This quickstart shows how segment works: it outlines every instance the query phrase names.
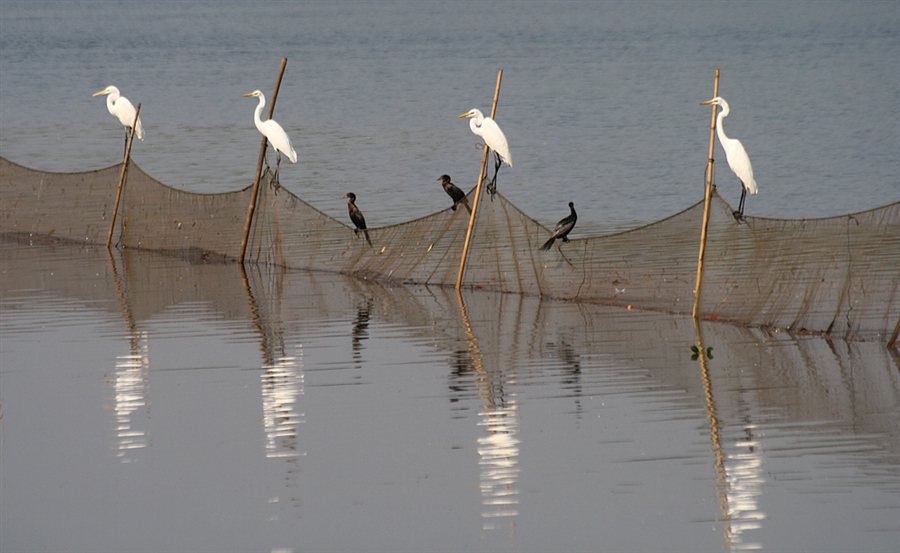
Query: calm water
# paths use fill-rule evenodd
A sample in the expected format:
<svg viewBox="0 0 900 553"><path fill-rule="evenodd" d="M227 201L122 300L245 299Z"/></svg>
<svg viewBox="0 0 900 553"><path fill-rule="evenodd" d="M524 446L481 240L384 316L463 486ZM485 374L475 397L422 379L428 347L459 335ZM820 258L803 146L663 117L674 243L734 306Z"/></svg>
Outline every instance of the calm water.
<svg viewBox="0 0 900 553"><path fill-rule="evenodd" d="M1 551L545 551L898 550L900 544L900 359L880 344L793 337L664 315L503 295L414 287L388 288L338 276L196 265L145 253L5 243L0 245L0 537ZM246 91L271 92L282 56L289 59L275 115L291 136L301 161L282 166L282 184L343 221L345 192L356 191L371 227L407 220L447 206L436 177L447 172L464 188L475 184L481 152L460 114L474 107L489 110L498 69L505 70L497 118L509 138L516 166L501 170L499 187L513 202L548 226L566 214L566 201L577 202L581 235L611 232L667 216L700 199L707 149L714 69L721 68L720 92L733 106L724 128L749 150L760 187L746 213L774 217L816 217L866 209L900 198L900 3L890 2L692 3L469 3L367 2L293 3L2 2L0 9L0 155L27 166L60 172L97 169L120 161L123 131L94 92L114 83L141 108L147 139L135 145L134 159L155 178L180 188L213 193L250 185L260 143ZM719 191L735 204L740 191L717 147ZM690 345L713 346L713 359L692 360Z"/></svg>
<svg viewBox="0 0 900 553"><path fill-rule="evenodd" d="M516 167L502 170L501 191L539 221L551 225L565 215L570 199L580 207L579 232L593 235L663 218L701 199L708 145L710 108L698 105L712 96L715 67L721 68L720 92L733 106L724 128L746 145L761 191L748 201L748 214L779 217L811 217L859 211L900 199L900 7L896 2L640 3L379 2L297 3L11 2L3 0L0 33L0 154L26 166L58 171L91 170L121 161L123 130L93 93L112 83L141 108L147 139L135 146L134 160L152 175L169 185L199 191L235 190L251 184L261 138L251 120L256 101L241 95L258 88L270 96L282 56L289 59L275 114L292 138L301 160L283 171L283 184L324 211L345 219L344 193L355 190L371 227L411 219L446 206L437 178L446 172L467 189L476 183L480 152L466 122L455 117L475 106L489 112L498 70L505 70L497 117L509 139ZM716 179L725 198L736 204L740 185L722 162Z"/></svg>
<svg viewBox="0 0 900 553"><path fill-rule="evenodd" d="M550 551L708 551L762 549L774 551L893 551L900 538L900 429L900 361L877 342L850 343L784 336L707 322L695 329L689 318L492 293L465 293L461 302L453 290L412 287L387 288L335 275L196 265L147 253L2 243L2 374L2 481L0 533L3 551ZM692 360L690 345L712 347L713 359Z"/></svg>

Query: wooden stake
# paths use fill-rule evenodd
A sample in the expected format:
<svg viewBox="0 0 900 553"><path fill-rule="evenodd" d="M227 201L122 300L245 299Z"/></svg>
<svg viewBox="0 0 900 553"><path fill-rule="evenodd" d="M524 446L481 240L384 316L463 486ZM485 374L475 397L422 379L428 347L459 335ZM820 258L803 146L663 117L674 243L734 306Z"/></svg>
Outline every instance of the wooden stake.
<svg viewBox="0 0 900 553"><path fill-rule="evenodd" d="M900 318L898 321L890 338L887 344L888 348L893 348L899 345L898 342L898 337L900 337Z"/></svg>
<svg viewBox="0 0 900 553"><path fill-rule="evenodd" d="M119 205L124 186L125 178L129 161L131 148L136 128L138 122L141 105L139 102L136 107L136 113L127 142L123 163L123 167L120 176L116 198L106 245L109 251L114 230Z"/></svg>
<svg viewBox="0 0 900 553"><path fill-rule="evenodd" d="M250 231L255 211L256 204L258 197L259 185L261 177L262 166L264 161L267 147L267 138L263 135L258 161L254 183L252 189L250 202L241 245L240 256L240 263L244 262ZM286 66L287 58L282 58L280 68L270 102L267 119L272 119L279 89Z"/></svg>
<svg viewBox="0 0 900 553"><path fill-rule="evenodd" d="M470 216L470 218L460 264L456 286L457 291L460 290L464 273L470 243L474 228L479 200L481 196L482 184L485 175L485 171L488 158L489 147L485 143L478 182ZM498 74L490 118L495 119L496 110L498 101L503 72L501 69Z"/></svg>
<svg viewBox="0 0 900 553"><path fill-rule="evenodd" d="M710 132L709 152L705 188L704 212L703 216L700 247L698 257L697 273L692 314L694 318L698 317L699 311L700 292L704 257L707 238L707 233L711 200L711 186L714 161L714 151L716 124L716 118L718 106L713 105ZM715 73L714 93L712 94L714 98L718 96L719 68L716 68Z"/></svg>

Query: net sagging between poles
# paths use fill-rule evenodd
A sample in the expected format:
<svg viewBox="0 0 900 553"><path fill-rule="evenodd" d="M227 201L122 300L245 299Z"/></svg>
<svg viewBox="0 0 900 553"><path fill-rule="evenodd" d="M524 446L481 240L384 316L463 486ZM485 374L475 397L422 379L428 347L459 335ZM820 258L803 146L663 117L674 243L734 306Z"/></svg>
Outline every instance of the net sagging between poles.
<svg viewBox="0 0 900 553"><path fill-rule="evenodd" d="M886 341L900 318L900 202L859 213L826 218L789 220L747 217L736 222L726 201L713 194L700 303L700 316L748 325L855 338L876 337ZM543 253L538 249L551 233L498 194L494 200L482 198L462 284L497 291L681 313L692 312L703 205L702 201L669 218L633 230L612 235L572 240ZM267 172L261 184L245 261L297 269L338 272L368 279L447 286L455 286L469 215L465 209L447 209L414 221L368 230L373 246L342 222L324 214L283 188L275 192ZM204 260L238 259L251 189L221 194L196 194L175 190L156 181L131 164L115 243ZM121 166L91 172L67 174L37 172L0 159L0 233L64 239L105 244Z"/></svg>

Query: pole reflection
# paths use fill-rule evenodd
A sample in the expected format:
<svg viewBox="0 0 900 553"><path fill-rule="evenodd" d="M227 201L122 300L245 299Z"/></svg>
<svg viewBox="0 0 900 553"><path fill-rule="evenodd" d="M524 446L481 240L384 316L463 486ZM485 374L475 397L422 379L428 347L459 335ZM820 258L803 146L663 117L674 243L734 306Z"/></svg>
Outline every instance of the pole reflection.
<svg viewBox="0 0 900 553"><path fill-rule="evenodd" d="M518 409L514 394L505 394L504 389L504 376L502 371L488 370L484 367L485 356L481 351L468 316L463 295L457 291L462 321L464 325L474 382L479 397L483 403L479 413L478 426L484 428L484 434L477 438L480 474L479 483L482 501L483 530L491 530L507 525L511 530L515 528L515 518L518 514L519 494L517 487L520 470L518 460L520 447Z"/></svg>
<svg viewBox="0 0 900 553"><path fill-rule="evenodd" d="M760 543L746 540L746 531L761 529L765 514L760 510L758 499L762 492L762 486L765 480L762 467L764 462L761 444L756 437L756 426L752 421L749 413L745 415L743 429L745 435L734 443L734 453L727 453L721 442L721 425L717 412L708 363L699 320L694 317L693 322L697 346L700 352L699 359L706 403L712 449L715 456L716 488L725 524L725 550L735 551L763 549ZM741 402L745 410L749 409L745 402Z"/></svg>

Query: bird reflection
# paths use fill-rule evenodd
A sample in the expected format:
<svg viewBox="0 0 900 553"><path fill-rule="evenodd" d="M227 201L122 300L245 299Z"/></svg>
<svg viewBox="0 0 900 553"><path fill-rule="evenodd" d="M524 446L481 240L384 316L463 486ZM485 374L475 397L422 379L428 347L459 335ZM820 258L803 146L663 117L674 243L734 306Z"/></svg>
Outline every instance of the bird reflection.
<svg viewBox="0 0 900 553"><path fill-rule="evenodd" d="M351 332L351 346L354 360L357 364L357 369L361 368L361 364L362 341L368 339L368 329L373 303L372 298L368 298L357 306L357 314L354 320Z"/></svg>
<svg viewBox="0 0 900 553"><path fill-rule="evenodd" d="M304 393L304 379L302 346L297 345L297 354L293 356L279 355L272 362L263 365L261 376L264 424L266 436L266 456L270 458L291 458L304 455L298 448L298 428L300 423L304 422L304 413L297 411L298 400Z"/></svg>
<svg viewBox="0 0 900 553"><path fill-rule="evenodd" d="M129 462L133 460L129 452L147 447L149 443L149 437L147 431L135 429L133 414L147 406L149 360L148 351L148 337L146 331L136 331L131 339L131 354L117 356L113 385L116 434L116 456L123 462Z"/></svg>
<svg viewBox="0 0 900 553"><path fill-rule="evenodd" d="M457 291L462 321L465 329L467 349L459 351L454 355L451 389L454 393L451 397L463 395L466 390L474 390L481 402L478 424L484 431L477 439L477 450L479 459L483 530L497 529L503 520L512 530L515 526L515 518L518 514L519 493L517 486L520 472L518 461L520 446L518 412L514 393L507 395L504 386L511 377L499 367L498 356L485 354L481 349L470 321L462 294Z"/></svg>
<svg viewBox="0 0 900 553"><path fill-rule="evenodd" d="M582 372L581 367L580 356L569 342L562 338L556 343L547 343L546 346L549 351L555 351L558 358L563 363L561 384L563 388L570 391L571 397L574 399L576 415L580 415L583 410L581 399L583 392L581 381Z"/></svg>

